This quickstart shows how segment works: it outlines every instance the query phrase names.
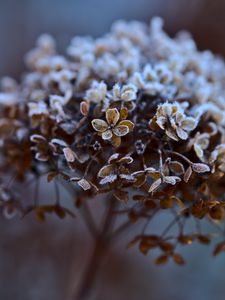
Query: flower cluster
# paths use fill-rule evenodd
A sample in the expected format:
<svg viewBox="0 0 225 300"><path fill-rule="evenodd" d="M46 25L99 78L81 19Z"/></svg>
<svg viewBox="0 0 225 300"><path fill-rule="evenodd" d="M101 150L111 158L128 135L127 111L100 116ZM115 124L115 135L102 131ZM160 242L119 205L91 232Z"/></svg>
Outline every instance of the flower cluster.
<svg viewBox="0 0 225 300"><path fill-rule="evenodd" d="M198 51L194 41L189 34L182 32L171 38L162 30L163 21L159 18L154 18L149 25L138 22L116 21L108 35L95 39L88 37L74 37L69 45L65 56L59 55L53 38L45 34L38 39L35 48L28 53L25 58L27 70L19 83L8 77L1 79L0 100L0 169L1 173L0 184L0 209L6 217L23 216L33 212L40 221L44 220L46 214L54 214L61 218L74 215L64 205L58 192L59 188L67 188L76 194L76 204L79 208L90 198L99 195L106 195L107 201L118 200L119 214L125 214L130 224L143 223L143 230L128 246L138 244L140 251L144 254L156 248L162 252L156 260L157 265L172 259L180 265L185 262L177 251L179 244L191 244L194 240L206 244L210 243L212 236L208 232L203 234L200 224L202 219L209 220L213 230L220 225L224 217L225 151L225 65L223 60L209 51ZM40 176L46 176L48 181L55 184L56 196L52 204L40 204L37 191ZM150 234L147 229L152 218L160 215L165 208L172 217L172 223L159 234ZM21 184L34 183L36 193L32 203L20 199ZM189 220L198 226L188 234L185 227ZM215 249L215 255L225 249L225 243L222 239ZM177 225L177 231L169 229ZM12 183L16 188L12 190Z"/></svg>

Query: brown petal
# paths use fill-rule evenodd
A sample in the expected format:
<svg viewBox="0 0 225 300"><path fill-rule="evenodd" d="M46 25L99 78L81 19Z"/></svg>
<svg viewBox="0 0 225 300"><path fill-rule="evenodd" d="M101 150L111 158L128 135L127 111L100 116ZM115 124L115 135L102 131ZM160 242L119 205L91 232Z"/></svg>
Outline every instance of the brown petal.
<svg viewBox="0 0 225 300"><path fill-rule="evenodd" d="M169 165L170 170L175 173L178 174L183 174L185 172L184 169L183 165L179 162L177 161L171 161Z"/></svg>
<svg viewBox="0 0 225 300"><path fill-rule="evenodd" d="M132 131L134 127L134 123L133 123L129 120L124 120L118 123L120 124L117 125L121 126L119 125L124 125L128 127L130 132L131 131Z"/></svg>
<svg viewBox="0 0 225 300"><path fill-rule="evenodd" d="M146 179L145 173L143 172L136 175L136 176L133 174L135 176L135 180L134 185L135 187L139 187L143 185L145 183Z"/></svg>
<svg viewBox="0 0 225 300"><path fill-rule="evenodd" d="M121 137L119 136L124 136L129 133L129 127L125 125L120 125L116 126L114 129L113 127L113 132L115 135Z"/></svg>
<svg viewBox="0 0 225 300"><path fill-rule="evenodd" d="M119 147L121 143L121 137L114 135L113 136L111 140L113 146L115 147Z"/></svg>
<svg viewBox="0 0 225 300"><path fill-rule="evenodd" d="M159 179L154 182L153 183L150 187L148 192L150 193L151 192L155 191L160 185L162 181L160 177Z"/></svg>
<svg viewBox="0 0 225 300"><path fill-rule="evenodd" d="M121 120L125 120L127 118L128 114L128 109L125 107L123 107L120 111L120 118Z"/></svg>
<svg viewBox="0 0 225 300"><path fill-rule="evenodd" d="M112 175L113 169L113 165L107 165L105 166L104 166L100 169L98 173L98 177L102 177L109 176L111 173Z"/></svg>
<svg viewBox="0 0 225 300"><path fill-rule="evenodd" d="M80 112L83 114L81 115L87 116L89 111L89 102L85 101L82 101L80 104Z"/></svg>
<svg viewBox="0 0 225 300"><path fill-rule="evenodd" d="M125 156L121 158L118 162L124 164L129 164L133 162L133 158L129 156Z"/></svg>
<svg viewBox="0 0 225 300"><path fill-rule="evenodd" d="M165 131L167 136L176 141L178 141L178 138L175 133L172 129L168 129Z"/></svg>
<svg viewBox="0 0 225 300"><path fill-rule="evenodd" d="M91 122L94 129L99 132L103 132L107 130L108 129L108 125L104 120L98 119L93 119L95 120L91 120L93 121Z"/></svg>
<svg viewBox="0 0 225 300"><path fill-rule="evenodd" d="M115 126L119 120L120 115L117 109L115 108L111 109L107 109L106 114L106 119L108 123L109 124Z"/></svg>

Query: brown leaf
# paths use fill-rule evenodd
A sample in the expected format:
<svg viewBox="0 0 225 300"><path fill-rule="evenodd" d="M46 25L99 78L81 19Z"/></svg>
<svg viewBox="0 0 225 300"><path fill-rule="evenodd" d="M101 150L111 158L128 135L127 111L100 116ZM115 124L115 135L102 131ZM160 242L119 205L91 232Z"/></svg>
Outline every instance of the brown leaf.
<svg viewBox="0 0 225 300"><path fill-rule="evenodd" d="M146 198L144 195L134 195L133 198L134 201L137 201L144 202Z"/></svg>
<svg viewBox="0 0 225 300"><path fill-rule="evenodd" d="M173 257L174 262L179 265L184 265L185 264L185 260L184 259L180 254L174 253L172 257Z"/></svg>
<svg viewBox="0 0 225 300"><path fill-rule="evenodd" d="M167 209L172 207L173 205L173 201L172 197L167 197L166 199L162 199L160 202L160 207L163 209Z"/></svg>
<svg viewBox="0 0 225 300"><path fill-rule="evenodd" d="M116 190L113 195L115 196L117 200L127 203L129 199L129 196L127 191L120 190Z"/></svg>
<svg viewBox="0 0 225 300"><path fill-rule="evenodd" d="M222 242L217 244L213 252L213 255L216 256L222 252L225 251L225 241Z"/></svg>
<svg viewBox="0 0 225 300"><path fill-rule="evenodd" d="M210 244L211 240L210 239L207 235L197 235L196 237L199 242L206 245Z"/></svg>
<svg viewBox="0 0 225 300"><path fill-rule="evenodd" d="M44 222L45 220L45 216L44 209L40 207L37 207L35 210L36 215L36 219L40 222Z"/></svg>
<svg viewBox="0 0 225 300"><path fill-rule="evenodd" d="M164 254L159 256L155 259L154 263L157 265L162 265L167 263L168 261L168 256Z"/></svg>
<svg viewBox="0 0 225 300"><path fill-rule="evenodd" d="M145 203L144 202L146 208L151 209L155 209L157 207L156 203L152 200L146 200Z"/></svg>
<svg viewBox="0 0 225 300"><path fill-rule="evenodd" d="M64 210L61 206L57 205L54 206L54 211L57 216L61 219L65 218L66 214Z"/></svg>
<svg viewBox="0 0 225 300"><path fill-rule="evenodd" d="M190 235L181 235L178 237L178 241L182 244L187 245L191 245L193 241L194 237Z"/></svg>
<svg viewBox="0 0 225 300"><path fill-rule="evenodd" d="M168 242L163 242L165 241L161 242L160 241L159 245L162 251L163 250L165 252L172 252L174 248L174 245Z"/></svg>
<svg viewBox="0 0 225 300"><path fill-rule="evenodd" d="M218 220L222 220L224 217L224 208L220 207L222 206L217 205L213 207L212 207L209 212L210 217L213 219Z"/></svg>

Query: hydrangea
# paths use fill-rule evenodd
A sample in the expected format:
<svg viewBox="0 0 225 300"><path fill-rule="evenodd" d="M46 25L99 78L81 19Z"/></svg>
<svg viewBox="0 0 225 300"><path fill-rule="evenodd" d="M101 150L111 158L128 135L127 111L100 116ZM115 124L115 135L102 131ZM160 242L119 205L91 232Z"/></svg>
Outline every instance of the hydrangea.
<svg viewBox="0 0 225 300"><path fill-rule="evenodd" d="M89 229L98 242L109 241L116 234L137 223L140 230L128 246L137 245L142 254L146 254L154 247L160 253L155 262L161 264L171 260L178 264L184 264L184 259L177 251L177 244L189 244L194 240L207 244L215 235L213 230L213 235L203 234L197 225L188 236L185 229L186 218L192 216L191 220L210 220L211 225L223 221L224 214L225 158L225 62L210 51L198 51L195 43L190 34L183 31L172 38L163 31L163 19L156 17L151 21L150 26L136 21L128 22L121 20L113 24L109 33L99 38L75 36L71 41L63 55L59 55L54 38L45 34L38 39L34 48L25 56L26 72L18 82L8 77L2 78L0 88L0 213L9 218L33 213L39 221L44 221L48 214L53 214L58 217L74 216L73 212L66 208L58 190L67 188L76 202L76 207L81 209ZM108 205L107 214L103 219L101 231L92 222L91 211L86 207L89 199ZM40 201L38 190L41 176L45 176L50 185L53 181L56 191L54 199L46 204ZM161 224L155 234L148 225L151 219L159 216L162 210L167 210L172 219L168 226L159 233ZM18 182L26 186L30 181L36 184L35 195L24 201L21 195L16 194L11 182ZM214 249L214 256L225 250L225 241L221 241ZM121 219L121 227L114 228L114 216L124 215Z"/></svg>

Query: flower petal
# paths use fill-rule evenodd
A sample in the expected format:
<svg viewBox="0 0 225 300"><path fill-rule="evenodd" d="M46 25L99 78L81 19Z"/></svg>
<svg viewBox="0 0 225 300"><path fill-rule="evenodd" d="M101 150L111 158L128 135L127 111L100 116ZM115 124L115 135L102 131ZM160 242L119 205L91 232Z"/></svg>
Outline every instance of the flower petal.
<svg viewBox="0 0 225 300"><path fill-rule="evenodd" d="M108 176L107 176L100 180L100 183L101 185L114 182L117 178L117 175L112 174Z"/></svg>
<svg viewBox="0 0 225 300"><path fill-rule="evenodd" d="M113 129L113 133L117 136L124 136L129 133L129 127L125 125L119 125L114 128Z"/></svg>
<svg viewBox="0 0 225 300"><path fill-rule="evenodd" d="M106 165L101 168L98 173L98 177L103 177L101 178L108 176L112 174L114 167L113 169L113 165L109 164L110 165Z"/></svg>
<svg viewBox="0 0 225 300"><path fill-rule="evenodd" d="M186 140L188 137L188 135L186 131L181 128L177 127L176 131L179 138L183 140Z"/></svg>
<svg viewBox="0 0 225 300"><path fill-rule="evenodd" d="M172 185L175 185L177 181L178 182L182 180L178 177L176 176L166 176L162 179L164 179L164 182Z"/></svg>
<svg viewBox="0 0 225 300"><path fill-rule="evenodd" d="M113 163L119 158L120 154L119 153L115 153L109 157L108 162L108 163L112 164L110 163Z"/></svg>
<svg viewBox="0 0 225 300"><path fill-rule="evenodd" d="M148 192L150 193L156 190L160 185L162 181L160 177L159 179L158 179L152 183L152 185L150 187Z"/></svg>
<svg viewBox="0 0 225 300"><path fill-rule="evenodd" d="M124 120L120 122L119 122L118 126L123 125L127 126L129 129L129 131L132 131L134 127L134 123L129 120Z"/></svg>
<svg viewBox="0 0 225 300"><path fill-rule="evenodd" d="M136 174L132 173L134 174L132 174L135 178L134 186L136 187L140 187L141 186L145 183L146 179L145 173L143 171L142 173ZM137 173L139 172L134 172Z"/></svg>
<svg viewBox="0 0 225 300"><path fill-rule="evenodd" d="M121 137L114 135L113 134L111 141L113 146L115 147L119 147L121 143Z"/></svg>
<svg viewBox="0 0 225 300"><path fill-rule="evenodd" d="M103 132L107 130L108 129L108 125L104 120L98 119L93 119L95 120L91 120L93 121L91 122L94 129L99 132Z"/></svg>
<svg viewBox="0 0 225 300"><path fill-rule="evenodd" d="M109 125L113 125L114 126L116 125L118 121L120 116L119 111L115 108L111 109L107 109L106 114L106 119Z"/></svg>
<svg viewBox="0 0 225 300"><path fill-rule="evenodd" d="M111 130L107 130L103 132L102 135L101 134L103 140L110 140L112 137L112 131Z"/></svg>
<svg viewBox="0 0 225 300"><path fill-rule="evenodd" d="M129 164L133 162L133 158L129 156L125 156L121 158L118 162L122 164Z"/></svg>
<svg viewBox="0 0 225 300"><path fill-rule="evenodd" d="M176 141L178 141L178 139L175 133L172 129L168 128L165 132L167 136Z"/></svg>
<svg viewBox="0 0 225 300"><path fill-rule="evenodd" d="M182 121L182 125L181 126L184 130L189 131L194 130L197 124L197 123L196 119L195 119L191 117L187 117Z"/></svg>
<svg viewBox="0 0 225 300"><path fill-rule="evenodd" d="M125 120L127 118L128 114L128 109L125 107L123 107L120 111L120 118L121 120Z"/></svg>

